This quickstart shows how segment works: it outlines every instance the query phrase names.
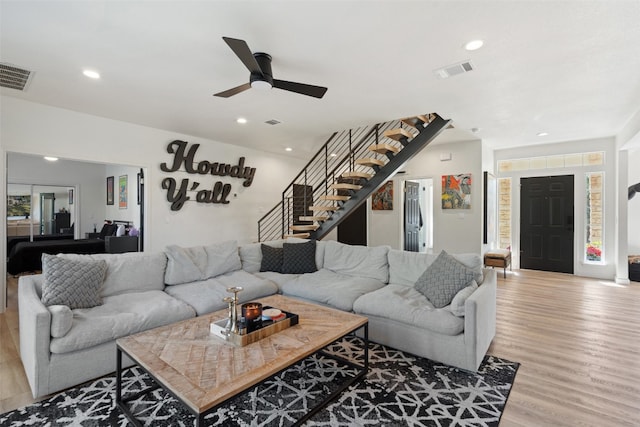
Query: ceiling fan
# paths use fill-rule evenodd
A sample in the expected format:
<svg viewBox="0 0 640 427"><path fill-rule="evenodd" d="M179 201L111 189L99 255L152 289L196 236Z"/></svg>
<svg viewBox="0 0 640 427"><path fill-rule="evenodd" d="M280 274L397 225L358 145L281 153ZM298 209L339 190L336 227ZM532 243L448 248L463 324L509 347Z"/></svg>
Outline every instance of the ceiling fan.
<svg viewBox="0 0 640 427"><path fill-rule="evenodd" d="M227 37L222 37L231 49L247 68L250 72L250 81L244 84L231 89L214 94L214 96L227 98L252 88L270 89L272 87L318 98L322 98L327 91L326 87L317 86L275 79L273 77L271 67L271 57L269 54L260 52L252 53L247 44L244 40L235 39Z"/></svg>

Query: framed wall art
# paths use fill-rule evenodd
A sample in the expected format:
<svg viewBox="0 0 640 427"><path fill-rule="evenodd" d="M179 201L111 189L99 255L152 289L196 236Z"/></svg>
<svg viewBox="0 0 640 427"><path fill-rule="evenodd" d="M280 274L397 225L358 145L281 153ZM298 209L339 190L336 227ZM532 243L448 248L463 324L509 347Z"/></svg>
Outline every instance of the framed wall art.
<svg viewBox="0 0 640 427"><path fill-rule="evenodd" d="M127 209L128 205L128 175L123 175L119 177L119 203L118 205L120 209Z"/></svg>
<svg viewBox="0 0 640 427"><path fill-rule="evenodd" d="M106 178L106 204L109 205L114 205L114 178L115 177L111 176Z"/></svg>
<svg viewBox="0 0 640 427"><path fill-rule="evenodd" d="M443 210L458 209L471 209L471 200L472 176L469 172L464 174L452 175L442 175L442 194L441 198Z"/></svg>
<svg viewBox="0 0 640 427"><path fill-rule="evenodd" d="M377 191L373 193L372 198L372 210L393 210L393 181L390 180L381 186Z"/></svg>

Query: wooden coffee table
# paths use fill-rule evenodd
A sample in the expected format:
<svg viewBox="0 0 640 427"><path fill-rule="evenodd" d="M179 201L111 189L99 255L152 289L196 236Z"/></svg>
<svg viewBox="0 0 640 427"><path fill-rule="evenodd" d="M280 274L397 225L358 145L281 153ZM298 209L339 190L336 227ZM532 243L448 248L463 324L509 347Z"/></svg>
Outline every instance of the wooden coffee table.
<svg viewBox="0 0 640 427"><path fill-rule="evenodd" d="M117 339L117 363L116 404L134 425L140 425L126 403L161 386L196 416L196 426L204 426L204 418L230 399L250 389L300 361L322 350L334 341L363 328L363 364L357 364L329 354L324 354L356 368L357 374L349 379L296 423L302 424L355 382L363 378L368 371L368 318L361 316L277 295L256 300L264 304L299 315L299 323L275 334L243 347L237 347L211 334L209 330L210 323L227 317L227 309L217 312ZM124 353L153 378L157 385L130 396L122 396L122 361Z"/></svg>

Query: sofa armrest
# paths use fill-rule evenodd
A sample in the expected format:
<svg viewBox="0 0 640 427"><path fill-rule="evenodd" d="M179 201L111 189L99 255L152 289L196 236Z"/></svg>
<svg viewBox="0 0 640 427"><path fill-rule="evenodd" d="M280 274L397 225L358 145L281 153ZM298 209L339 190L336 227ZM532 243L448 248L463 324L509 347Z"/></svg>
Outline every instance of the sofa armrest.
<svg viewBox="0 0 640 427"><path fill-rule="evenodd" d="M20 276L18 290L19 319L20 353L23 365L34 397L47 394L48 386L48 369L50 354L50 342L51 316L49 310L42 304L38 290L42 280L42 275Z"/></svg>
<svg viewBox="0 0 640 427"><path fill-rule="evenodd" d="M495 270L491 269L484 269L484 281L472 295L465 301L465 339L466 347L468 352L467 357L477 368L481 362L489 347L496 332L496 308L497 286L497 274Z"/></svg>

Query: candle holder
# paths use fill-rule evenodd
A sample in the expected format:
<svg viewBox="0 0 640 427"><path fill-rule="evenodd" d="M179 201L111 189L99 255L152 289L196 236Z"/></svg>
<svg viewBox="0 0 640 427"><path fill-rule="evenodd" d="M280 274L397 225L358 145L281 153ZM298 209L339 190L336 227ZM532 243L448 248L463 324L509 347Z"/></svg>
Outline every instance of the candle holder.
<svg viewBox="0 0 640 427"><path fill-rule="evenodd" d="M233 297L226 297L222 300L228 303L228 319L227 324L225 329L230 333L237 334L240 332L237 315L238 295L243 289L242 287L227 287L227 292L233 293Z"/></svg>
<svg viewBox="0 0 640 427"><path fill-rule="evenodd" d="M248 334L262 327L262 304L255 302L251 302L242 304L242 316L245 320L246 330Z"/></svg>

